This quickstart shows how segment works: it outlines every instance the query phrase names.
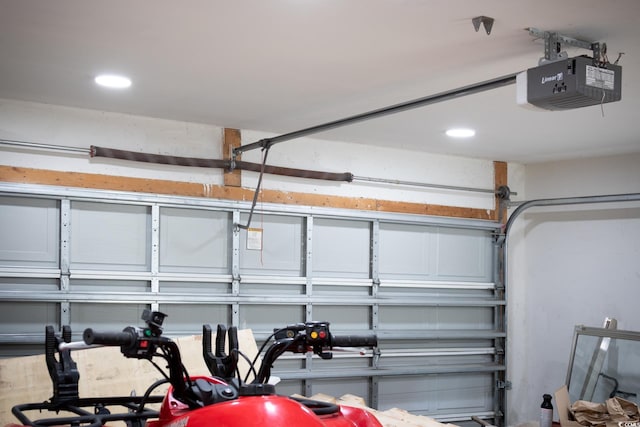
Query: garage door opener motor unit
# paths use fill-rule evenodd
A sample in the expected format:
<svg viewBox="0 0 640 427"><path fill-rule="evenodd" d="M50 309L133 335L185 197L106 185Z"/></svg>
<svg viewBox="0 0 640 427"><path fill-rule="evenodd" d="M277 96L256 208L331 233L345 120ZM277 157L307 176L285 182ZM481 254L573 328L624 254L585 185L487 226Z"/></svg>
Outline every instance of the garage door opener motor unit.
<svg viewBox="0 0 640 427"><path fill-rule="evenodd" d="M518 99L518 104L530 104L548 110L564 110L612 102L621 100L621 67L613 64L600 64L585 55L544 64L527 70L517 75L516 79Z"/></svg>

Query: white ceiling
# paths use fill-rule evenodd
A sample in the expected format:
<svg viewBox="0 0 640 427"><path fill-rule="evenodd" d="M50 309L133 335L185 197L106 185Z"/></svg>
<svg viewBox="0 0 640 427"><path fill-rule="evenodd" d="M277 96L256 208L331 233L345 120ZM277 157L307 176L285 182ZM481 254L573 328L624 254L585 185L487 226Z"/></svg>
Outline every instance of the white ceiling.
<svg viewBox="0 0 640 427"><path fill-rule="evenodd" d="M524 163L573 158L640 152L640 0L135 0L0 0L0 98L24 100L279 133L285 133L524 70L537 65L545 44L531 37L525 28L555 31L580 40L606 42L611 62L624 52L620 61L623 71L622 102L604 104L604 118L600 105L562 112L535 112L516 105L516 86L512 85L318 134L316 138L397 147L406 149ZM93 85L93 77L100 72L126 73L134 82L129 91L109 92ZM446 127L464 125L478 129L473 140L451 141L444 134ZM473 29L472 18L482 15L496 19L490 35ZM592 52L567 47L570 57ZM277 145L277 150L298 142L294 140Z"/></svg>

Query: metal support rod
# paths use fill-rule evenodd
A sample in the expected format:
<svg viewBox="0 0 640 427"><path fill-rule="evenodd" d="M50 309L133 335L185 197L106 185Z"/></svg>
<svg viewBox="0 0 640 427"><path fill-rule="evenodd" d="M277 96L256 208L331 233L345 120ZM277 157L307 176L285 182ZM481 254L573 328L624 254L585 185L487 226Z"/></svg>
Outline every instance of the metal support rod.
<svg viewBox="0 0 640 427"><path fill-rule="evenodd" d="M268 148L275 144L297 138L317 133L392 114L436 103L469 95L504 86L515 83L517 72L497 78L428 96L382 108L363 113L315 126L269 138L265 138L253 143L234 148L233 153L234 156L244 152L258 148Z"/></svg>
<svg viewBox="0 0 640 427"><path fill-rule="evenodd" d="M263 153L262 166L254 193L254 194L246 226L239 223L235 224L235 226L242 229L249 230L251 223L252 218L257 202L258 197L261 189L261 185L264 174L264 170L269 149L267 147Z"/></svg>
<svg viewBox="0 0 640 427"><path fill-rule="evenodd" d="M353 181L361 181L388 184L398 185L413 186L448 190L474 192L484 193L498 195L502 194L502 190L457 186L438 184L434 184L410 181L378 178L358 176L353 175ZM510 191L509 195L517 195L517 193Z"/></svg>
<svg viewBox="0 0 640 427"><path fill-rule="evenodd" d="M74 147L38 143L21 141L2 139L0 139L0 145L10 146L24 148L38 149L58 151L67 152L72 152L82 154L90 154L90 149Z"/></svg>

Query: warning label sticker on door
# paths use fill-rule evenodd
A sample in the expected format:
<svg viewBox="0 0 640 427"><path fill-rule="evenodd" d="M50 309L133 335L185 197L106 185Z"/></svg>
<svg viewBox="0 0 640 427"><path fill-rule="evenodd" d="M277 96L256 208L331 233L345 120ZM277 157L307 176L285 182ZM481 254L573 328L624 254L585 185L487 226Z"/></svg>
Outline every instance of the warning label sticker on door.
<svg viewBox="0 0 640 427"><path fill-rule="evenodd" d="M262 244L263 230L260 228L248 228L247 232L247 236L246 245L247 250L262 250Z"/></svg>
<svg viewBox="0 0 640 427"><path fill-rule="evenodd" d="M613 90L615 86L615 75L614 71L609 70L589 65L586 65L586 85L594 87L601 88L608 90Z"/></svg>

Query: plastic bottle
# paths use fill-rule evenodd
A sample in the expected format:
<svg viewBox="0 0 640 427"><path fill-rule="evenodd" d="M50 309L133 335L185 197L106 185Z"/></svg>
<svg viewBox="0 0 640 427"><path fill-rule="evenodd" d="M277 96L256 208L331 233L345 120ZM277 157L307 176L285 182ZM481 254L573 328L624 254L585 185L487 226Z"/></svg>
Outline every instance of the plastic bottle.
<svg viewBox="0 0 640 427"><path fill-rule="evenodd" d="M553 407L551 402L552 396L548 394L543 394L543 401L541 405L540 420L540 427L552 427Z"/></svg>

